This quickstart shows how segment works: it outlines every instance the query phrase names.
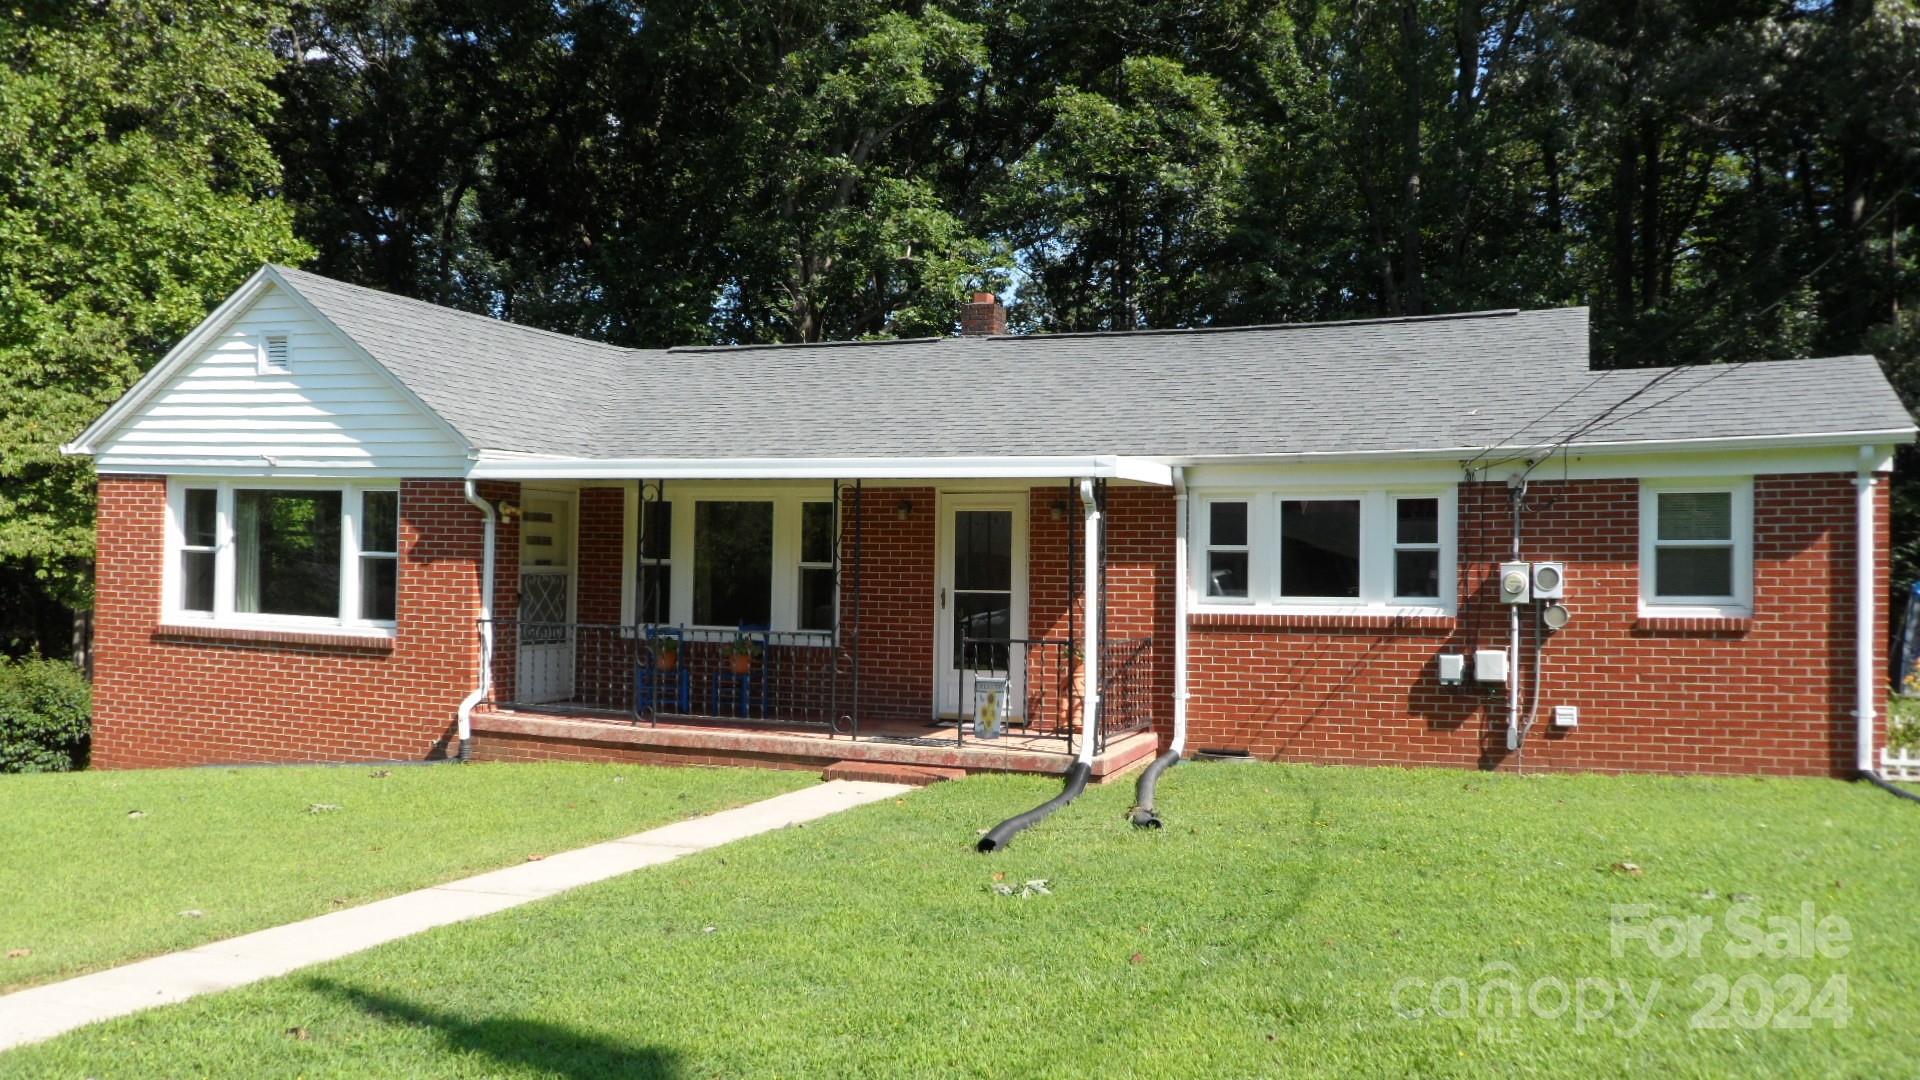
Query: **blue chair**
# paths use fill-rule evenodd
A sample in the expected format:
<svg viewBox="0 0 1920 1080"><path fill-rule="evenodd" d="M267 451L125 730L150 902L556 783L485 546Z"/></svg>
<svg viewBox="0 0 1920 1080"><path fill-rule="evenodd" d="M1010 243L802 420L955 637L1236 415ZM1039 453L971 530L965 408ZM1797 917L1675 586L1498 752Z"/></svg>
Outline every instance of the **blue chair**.
<svg viewBox="0 0 1920 1080"><path fill-rule="evenodd" d="M645 638L649 647L636 666L634 711L636 715L659 711L663 697L673 705L671 711L683 714L690 711L691 681L687 663L685 630L681 627L649 626L645 628ZM674 671L662 672L656 668L654 642L671 638L675 643L677 662Z"/></svg>
<svg viewBox="0 0 1920 1080"><path fill-rule="evenodd" d="M733 673L730 653L726 663L717 668L712 678L711 699L714 716L727 715L722 703L730 704L733 715L743 718L767 716L767 692L772 658L770 626L741 624L737 636L752 641L759 649L754 668L743 674Z"/></svg>

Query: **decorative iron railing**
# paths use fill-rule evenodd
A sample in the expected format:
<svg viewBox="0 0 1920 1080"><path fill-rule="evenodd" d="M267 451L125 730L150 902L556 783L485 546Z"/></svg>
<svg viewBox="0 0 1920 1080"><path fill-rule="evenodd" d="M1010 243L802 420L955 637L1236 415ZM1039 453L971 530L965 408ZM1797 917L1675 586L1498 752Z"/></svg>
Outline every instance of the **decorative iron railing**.
<svg viewBox="0 0 1920 1080"><path fill-rule="evenodd" d="M818 728L849 736L858 730L851 633L805 631L719 630L678 626L533 622L522 620L495 620L493 704L629 712L638 721L694 719Z"/></svg>
<svg viewBox="0 0 1920 1080"><path fill-rule="evenodd" d="M725 630L666 625L573 623L505 619L482 622L494 631L492 706L627 713L635 722L715 722L815 729L860 738L860 717L906 712L931 719L933 701L877 700L874 686L862 700L856 635L852 632ZM961 743L977 740L975 701L982 688L1001 688L997 709L1001 731L1031 738L1057 738L1069 754L1076 749L1085 701L1085 674L1080 648L1068 638L975 639L962 636L959 645L959 714L954 738ZM1109 737L1149 728L1154 706L1153 639L1108 638L1101 660L1102 706L1095 751L1103 749ZM902 737L869 730L874 737Z"/></svg>
<svg viewBox="0 0 1920 1080"><path fill-rule="evenodd" d="M1071 753L1081 733L1081 718L1085 705L1085 675L1081 648L1068 639L1046 638L979 639L962 636L959 741L989 735L994 720L1008 732L1025 736L1058 736ZM1152 638L1107 638L1102 651L1100 722L1095 733L1095 752L1103 751L1109 737L1147 729L1152 724ZM983 708L998 715L981 724ZM988 697L999 690L1003 698L989 705Z"/></svg>

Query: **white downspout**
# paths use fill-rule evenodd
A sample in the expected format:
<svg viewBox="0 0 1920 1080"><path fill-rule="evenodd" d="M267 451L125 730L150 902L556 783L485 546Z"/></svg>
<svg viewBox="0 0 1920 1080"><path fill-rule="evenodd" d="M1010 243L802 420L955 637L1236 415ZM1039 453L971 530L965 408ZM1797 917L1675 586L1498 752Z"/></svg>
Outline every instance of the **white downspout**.
<svg viewBox="0 0 1920 1080"><path fill-rule="evenodd" d="M1084 477L1079 483L1083 510L1083 547L1084 643L1083 656L1086 690L1083 708L1082 737L1078 760L1091 767L1094 759L1096 731L1101 709L1100 653L1099 536L1103 526L1102 513L1095 499L1094 480Z"/></svg>
<svg viewBox="0 0 1920 1080"><path fill-rule="evenodd" d="M1188 592L1190 585L1188 537L1189 506L1183 468L1176 465L1172 470L1176 515L1174 589L1173 662L1174 666L1173 735L1168 751L1175 754L1183 754L1186 741L1187 713L1189 692L1188 659Z"/></svg>
<svg viewBox="0 0 1920 1080"><path fill-rule="evenodd" d="M1856 651L1855 664L1857 769L1864 774L1876 769L1874 757L1876 702L1876 645L1878 638L1875 616L1876 559L1874 447L1864 445L1860 450L1860 462L1856 476Z"/></svg>
<svg viewBox="0 0 1920 1080"><path fill-rule="evenodd" d="M471 744L471 716L474 709L491 692L491 668L494 639L493 617L495 584L496 540L496 514L493 505L478 494L475 481L469 478L465 483L464 494L467 501L480 510L484 517L480 622L480 664L478 686L460 702L457 714L457 735L460 741L459 758L465 761L469 755Z"/></svg>

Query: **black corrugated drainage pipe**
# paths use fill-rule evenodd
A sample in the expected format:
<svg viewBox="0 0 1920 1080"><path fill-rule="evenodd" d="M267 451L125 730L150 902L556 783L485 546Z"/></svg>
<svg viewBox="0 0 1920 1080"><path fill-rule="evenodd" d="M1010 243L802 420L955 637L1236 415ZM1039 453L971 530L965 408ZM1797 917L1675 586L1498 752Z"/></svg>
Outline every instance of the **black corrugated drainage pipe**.
<svg viewBox="0 0 1920 1080"><path fill-rule="evenodd" d="M1181 754L1174 750L1169 750L1158 757L1145 769L1137 782L1135 805L1128 818L1135 827L1159 829L1164 825L1154 809L1154 792L1157 781L1161 773L1180 762Z"/></svg>
<svg viewBox="0 0 1920 1080"><path fill-rule="evenodd" d="M1074 800L1084 791L1090 776L1091 766L1083 761L1077 761L1067 770L1065 786L1062 792L1049 801L1023 813L1010 818L993 827L978 841L977 850L983 853L990 853L1006 849L1015 834L1039 822Z"/></svg>
<svg viewBox="0 0 1920 1080"><path fill-rule="evenodd" d="M1915 801L1920 801L1920 795L1896 785L1889 781L1878 772L1874 770L1860 770L1859 777L1899 797Z"/></svg>

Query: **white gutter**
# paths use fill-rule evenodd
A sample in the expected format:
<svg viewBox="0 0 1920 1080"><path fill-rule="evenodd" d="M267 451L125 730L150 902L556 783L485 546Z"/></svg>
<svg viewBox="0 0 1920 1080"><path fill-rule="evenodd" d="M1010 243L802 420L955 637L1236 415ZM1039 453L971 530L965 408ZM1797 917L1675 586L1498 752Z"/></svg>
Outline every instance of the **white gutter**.
<svg viewBox="0 0 1920 1080"><path fill-rule="evenodd" d="M1189 693L1188 668L1188 608L1189 572L1188 532L1189 508L1183 468L1174 467L1172 477L1176 512L1174 590L1173 662L1174 666L1173 734L1169 749L1171 753L1182 754L1186 743L1187 710Z"/></svg>
<svg viewBox="0 0 1920 1080"><path fill-rule="evenodd" d="M1859 431L1649 440L1578 441L1569 448L1576 454L1638 455L1668 452L1742 451L1764 449L1793 449L1854 446L1864 442L1903 444L1916 442L1917 428L1910 427ZM1217 455L1174 455L1152 459L1182 466L1281 463L1304 461L1332 463L1425 458L1448 460L1478 457L1484 469L1512 461L1515 456L1542 452L1553 443L1403 448L1349 451L1306 451Z"/></svg>
<svg viewBox="0 0 1920 1080"><path fill-rule="evenodd" d="M1097 727L1101 710L1100 653L1099 539L1104 517L1094 497L1094 480L1083 477L1079 483L1083 512L1084 664L1086 691L1083 708L1082 737L1078 760L1089 766L1093 764Z"/></svg>
<svg viewBox="0 0 1920 1080"><path fill-rule="evenodd" d="M493 623L496 549L496 514L493 505L478 494L475 481L469 478L465 483L464 494L467 501L480 510L484 517L481 594L479 674L477 687L461 701L457 714L457 735L460 741L459 756L464 761L470 753L472 711L491 691L491 669L494 639Z"/></svg>
<svg viewBox="0 0 1920 1080"><path fill-rule="evenodd" d="M1876 667L1878 633L1875 616L1876 563L1875 498L1876 475L1872 470L1874 447L1864 445L1861 449L1861 465L1856 474L1856 550L1855 599L1856 613L1855 702L1857 767L1863 774L1875 770L1874 751L1877 704Z"/></svg>
<svg viewBox="0 0 1920 1080"><path fill-rule="evenodd" d="M549 479L738 479L759 480L806 479L1050 479L1097 477L1168 486L1172 483L1169 465L1145 458L1099 455L1055 457L974 457L700 458L564 458L483 456L468 473L471 478L514 480Z"/></svg>

